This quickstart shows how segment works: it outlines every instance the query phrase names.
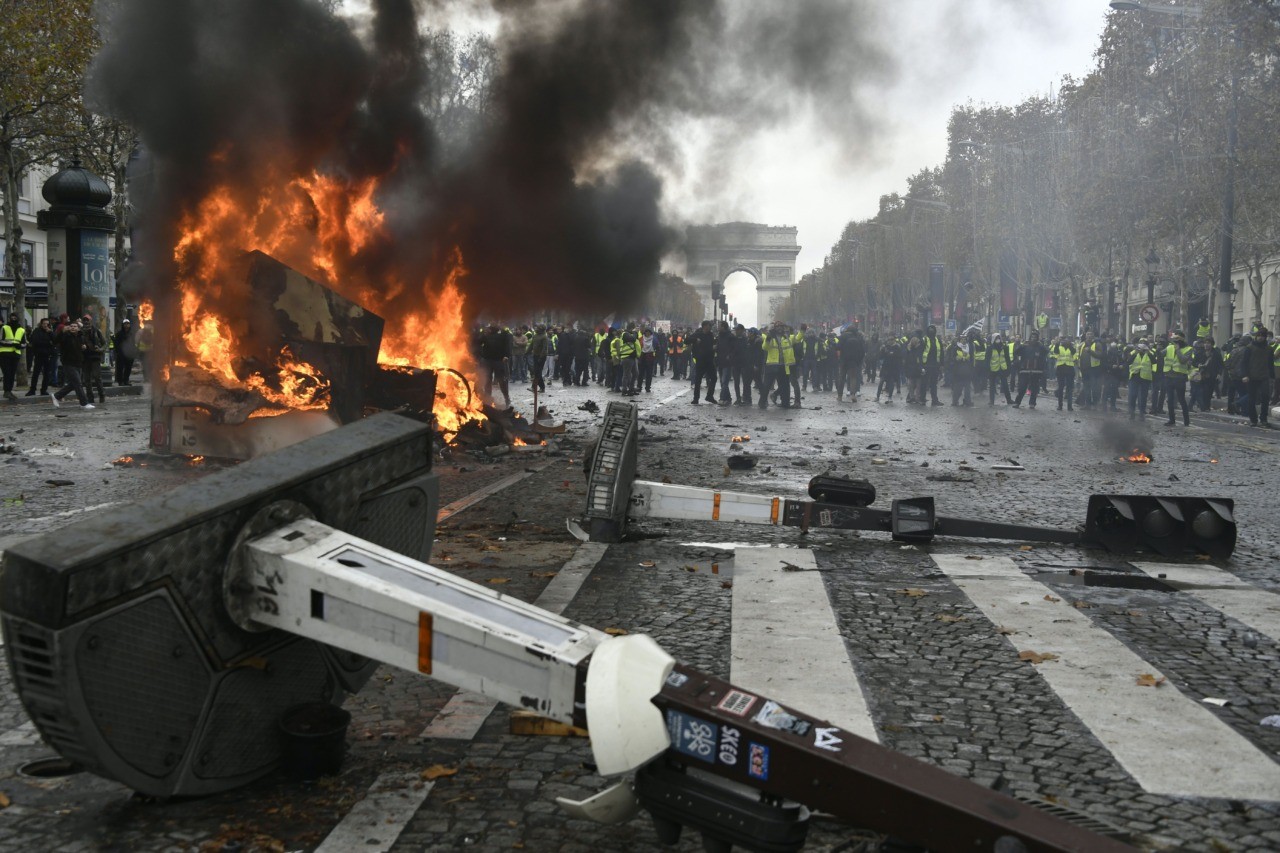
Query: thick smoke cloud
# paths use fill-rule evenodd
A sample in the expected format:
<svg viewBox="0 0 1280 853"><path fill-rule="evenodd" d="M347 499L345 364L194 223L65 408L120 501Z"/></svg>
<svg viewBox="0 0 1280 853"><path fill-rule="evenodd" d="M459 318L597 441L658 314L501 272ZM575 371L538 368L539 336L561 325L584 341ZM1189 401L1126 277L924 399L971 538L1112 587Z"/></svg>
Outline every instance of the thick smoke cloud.
<svg viewBox="0 0 1280 853"><path fill-rule="evenodd" d="M675 167L662 157L673 148L668 128L682 118L712 118L727 140L741 130L786 120L793 109L822 109L832 127L854 140L873 125L858 94L858 81L886 73L890 63L872 44L860 4L829 0L798 4L749 0L617 0L606 3L560 0L491 0L502 21L491 117L463 156L441 157L438 136L420 105L437 68L429 67L420 24L449 3L375 0L369 32L360 37L316 0L112 0L101 9L105 47L93 66L88 92L97 107L136 126L153 163L150 181L133 188L140 224L135 247L152 281L168 281L177 221L214 186L238 186L244 204L252 204L254 187L322 169L354 180L378 177L389 239L363 248L358 260L370 279L409 282L441 277L459 247L469 272L464 284L475 310L516 313L554 305L578 309L624 310L637 305L680 232L663 218L661 172ZM391 308L423 310L423 292L408 288Z"/></svg>

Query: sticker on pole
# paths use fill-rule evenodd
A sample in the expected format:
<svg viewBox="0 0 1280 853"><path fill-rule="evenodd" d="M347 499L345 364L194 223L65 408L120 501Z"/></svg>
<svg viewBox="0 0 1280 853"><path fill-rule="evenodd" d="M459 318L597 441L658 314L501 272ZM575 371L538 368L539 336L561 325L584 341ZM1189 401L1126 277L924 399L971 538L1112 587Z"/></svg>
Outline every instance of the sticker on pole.
<svg viewBox="0 0 1280 853"><path fill-rule="evenodd" d="M708 763L715 763L716 758L718 726L673 710L667 710L667 725L671 744L677 751Z"/></svg>
<svg viewBox="0 0 1280 853"><path fill-rule="evenodd" d="M1156 322L1160 315L1160 311L1157 305L1148 303L1139 310L1139 317L1148 324Z"/></svg>
<svg viewBox="0 0 1280 853"><path fill-rule="evenodd" d="M735 689L729 691L726 696L715 706L719 709L738 716L745 716L754 704L757 697L753 695Z"/></svg>
<svg viewBox="0 0 1280 853"><path fill-rule="evenodd" d="M754 778L767 781L769 777L769 747L753 742L749 744L749 754L748 775Z"/></svg>
<svg viewBox="0 0 1280 853"><path fill-rule="evenodd" d="M812 726L810 722L798 718L782 709L782 707L772 700L767 700L762 706L760 710L752 720L763 726L793 733L802 736L808 733Z"/></svg>

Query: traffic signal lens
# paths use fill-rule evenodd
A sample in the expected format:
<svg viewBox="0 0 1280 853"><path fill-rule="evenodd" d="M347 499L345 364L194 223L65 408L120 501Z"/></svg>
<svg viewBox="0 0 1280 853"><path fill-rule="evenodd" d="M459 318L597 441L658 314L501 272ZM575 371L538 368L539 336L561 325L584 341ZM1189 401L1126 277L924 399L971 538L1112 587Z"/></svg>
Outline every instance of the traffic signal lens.
<svg viewBox="0 0 1280 853"><path fill-rule="evenodd" d="M1161 508L1154 508L1143 517L1142 524L1143 532L1148 536L1158 538L1165 538L1173 533L1173 518Z"/></svg>
<svg viewBox="0 0 1280 853"><path fill-rule="evenodd" d="M1225 526L1221 517L1211 510L1206 509L1196 514L1192 521L1192 528L1197 536L1207 539L1214 539L1222 535Z"/></svg>

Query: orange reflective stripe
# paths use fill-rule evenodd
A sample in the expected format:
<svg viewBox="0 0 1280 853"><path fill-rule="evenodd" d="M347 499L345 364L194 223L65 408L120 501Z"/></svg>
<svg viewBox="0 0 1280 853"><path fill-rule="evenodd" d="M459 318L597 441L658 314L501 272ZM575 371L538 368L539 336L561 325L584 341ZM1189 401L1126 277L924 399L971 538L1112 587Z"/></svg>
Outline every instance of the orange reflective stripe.
<svg viewBox="0 0 1280 853"><path fill-rule="evenodd" d="M426 612L420 612L419 617L418 646L418 670L425 674L430 674L432 670L432 624L433 618L431 614Z"/></svg>
<svg viewBox="0 0 1280 853"><path fill-rule="evenodd" d="M721 493L715 492L713 500L713 507L712 520L718 521L720 515Z"/></svg>
<svg viewBox="0 0 1280 853"><path fill-rule="evenodd" d="M778 523L780 499L776 497L772 499L770 522L775 525Z"/></svg>

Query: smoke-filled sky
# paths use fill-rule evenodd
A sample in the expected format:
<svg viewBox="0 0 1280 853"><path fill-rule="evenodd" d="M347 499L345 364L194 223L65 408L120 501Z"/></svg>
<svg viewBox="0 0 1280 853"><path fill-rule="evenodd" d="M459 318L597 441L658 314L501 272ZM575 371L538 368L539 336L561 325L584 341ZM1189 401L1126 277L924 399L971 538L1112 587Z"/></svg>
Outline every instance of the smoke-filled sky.
<svg viewBox="0 0 1280 853"><path fill-rule="evenodd" d="M140 260L157 286L172 280L170 247L196 204L221 188L245 209L261 209L271 189L318 170L357 185L375 179L387 218L382 240L348 247L341 269L379 284L379 310L413 312L433 298L415 282L441 279L459 250L469 271L465 286L474 309L506 316L550 306L601 312L637 308L659 262L681 273L680 230L687 224L745 220L800 227L800 273L817 264L847 221L875 211L879 194L902 189L907 174L943 160L949 107L966 99L1010 103L1087 69L1106 6L1101 0L590 0L350 0L341 7L348 20L334 20L319 0L120 0L101 6L106 46L95 62L86 88L96 106L137 126L153 162L154 188L137 188ZM438 69L428 59L416 31L444 24L493 34L500 55L489 120L472 144L449 155L420 104Z"/></svg>
<svg viewBox="0 0 1280 853"><path fill-rule="evenodd" d="M1103 0L734 0L726 5L735 20L754 19L760 27L734 44L704 46L708 61L722 63L724 75L739 75L744 67L760 66L773 108L729 117L667 116L679 155L662 162L664 211L677 222L755 221L799 227L799 274L818 266L848 220L875 214L880 194L905 190L905 177L922 167L940 164L946 155L946 125L951 106L968 101L1006 104L1055 91L1063 75L1083 76L1090 68L1108 6ZM496 9L535 5L531 3L440 0L435 18L458 29L500 34L503 17ZM767 70L778 62L769 47L794 37L798 62L808 59L815 74L830 74L834 79L812 81L808 92L787 91L794 78ZM368 0L345 0L348 11L360 16ZM818 51L847 53L844 59L807 55ZM643 137L634 141L642 152L653 140ZM678 256L666 263L681 273Z"/></svg>

